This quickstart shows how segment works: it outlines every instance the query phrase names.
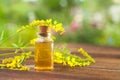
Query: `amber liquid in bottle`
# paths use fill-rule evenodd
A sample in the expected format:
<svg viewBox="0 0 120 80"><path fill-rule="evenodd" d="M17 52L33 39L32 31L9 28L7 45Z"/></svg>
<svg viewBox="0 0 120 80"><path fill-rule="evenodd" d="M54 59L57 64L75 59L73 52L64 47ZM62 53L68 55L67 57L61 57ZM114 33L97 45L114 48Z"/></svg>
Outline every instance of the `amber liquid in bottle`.
<svg viewBox="0 0 120 80"><path fill-rule="evenodd" d="M46 37L42 36L39 38L38 39L35 44L35 58L34 56L35 60L35 70L39 71L46 70L52 70L53 68L53 42L51 38L50 40L50 36L44 36Z"/></svg>

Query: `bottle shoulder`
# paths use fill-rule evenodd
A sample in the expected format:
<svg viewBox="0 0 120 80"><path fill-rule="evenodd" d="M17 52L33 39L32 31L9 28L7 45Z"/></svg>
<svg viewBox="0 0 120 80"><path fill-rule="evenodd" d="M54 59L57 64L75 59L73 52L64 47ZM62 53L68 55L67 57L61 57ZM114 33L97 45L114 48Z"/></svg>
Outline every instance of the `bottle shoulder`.
<svg viewBox="0 0 120 80"><path fill-rule="evenodd" d="M37 37L36 42L52 42L54 41L50 38L38 38Z"/></svg>

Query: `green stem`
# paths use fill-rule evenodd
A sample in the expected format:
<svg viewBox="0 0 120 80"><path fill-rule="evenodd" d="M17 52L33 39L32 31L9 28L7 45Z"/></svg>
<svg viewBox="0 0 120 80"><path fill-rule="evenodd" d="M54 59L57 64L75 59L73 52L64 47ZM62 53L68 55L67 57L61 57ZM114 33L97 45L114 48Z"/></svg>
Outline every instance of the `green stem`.
<svg viewBox="0 0 120 80"><path fill-rule="evenodd" d="M21 59L20 64L22 64L26 59L26 55L23 55L25 56Z"/></svg>
<svg viewBox="0 0 120 80"><path fill-rule="evenodd" d="M7 56L13 54L17 54L15 53L2 53L1 55L0 53L0 57Z"/></svg>
<svg viewBox="0 0 120 80"><path fill-rule="evenodd" d="M20 49L22 48L18 48L10 47L0 47L0 49L9 49L7 50L12 49ZM23 50L30 49L34 49L34 45L33 47L24 47Z"/></svg>

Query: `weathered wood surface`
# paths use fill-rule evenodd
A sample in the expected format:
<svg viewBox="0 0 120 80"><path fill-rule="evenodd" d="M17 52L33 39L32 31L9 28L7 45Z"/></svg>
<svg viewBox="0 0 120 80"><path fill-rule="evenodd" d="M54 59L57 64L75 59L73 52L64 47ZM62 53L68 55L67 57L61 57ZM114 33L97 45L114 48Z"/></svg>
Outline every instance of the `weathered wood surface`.
<svg viewBox="0 0 120 80"><path fill-rule="evenodd" d="M32 69L29 71L20 71L4 70L0 70L0 80L120 80L120 47L110 47L90 45L80 44L69 44L68 46L70 50L72 50L73 53L78 54L77 52L71 49L72 48L78 48L82 47L83 48L96 60L96 63L91 65L88 67L78 67L72 68L56 64L55 65L55 69L52 71L45 71L37 72ZM33 59L31 59L26 62L26 63L28 66L32 66L33 68L33 63L34 63ZM10 51L9 52L15 51L14 50L2 49L1 48L0 53L6 52Z"/></svg>

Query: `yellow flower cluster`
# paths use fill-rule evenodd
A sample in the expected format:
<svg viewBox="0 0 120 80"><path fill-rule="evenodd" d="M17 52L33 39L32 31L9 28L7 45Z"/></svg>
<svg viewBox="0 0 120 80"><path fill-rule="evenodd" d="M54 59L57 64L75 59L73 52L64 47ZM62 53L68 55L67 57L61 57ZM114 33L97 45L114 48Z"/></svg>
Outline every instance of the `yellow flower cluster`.
<svg viewBox="0 0 120 80"><path fill-rule="evenodd" d="M56 32L60 32L60 34L63 34L65 32L63 27L62 24L63 23L59 23L56 21L52 21L52 19L49 19L45 20L35 20L27 25L23 26L21 26L21 28L16 31L19 32L20 32L26 29L26 28L40 26L47 26L56 31Z"/></svg>
<svg viewBox="0 0 120 80"><path fill-rule="evenodd" d="M70 67L81 66L89 66L91 62L87 60L83 59L82 59L78 56L71 54L67 55L67 56L63 54L65 53L55 52L54 54L54 62L56 63L60 63L64 65L69 65Z"/></svg>
<svg viewBox="0 0 120 80"><path fill-rule="evenodd" d="M30 68L26 66L23 66L22 64L25 60L29 58L31 54L31 52L26 52L28 53L23 53L19 56L15 56L14 58L6 58L2 60L2 64L0 64L0 69L5 69L18 70L29 70Z"/></svg>
<svg viewBox="0 0 120 80"><path fill-rule="evenodd" d="M95 63L95 60L89 55L88 54L87 52L86 52L81 48L78 50L82 55L86 57L85 59L82 58L73 54L70 53L72 52L69 52L67 48L62 49L56 50L58 51L54 53L54 62L56 63L60 63L64 65L69 65L70 67L81 66L89 66L92 62Z"/></svg>
<svg viewBox="0 0 120 80"><path fill-rule="evenodd" d="M95 61L90 55L89 56L87 52L85 52L83 48L79 48L81 49L78 49L78 53L79 51L83 56L87 58L87 60L89 60L91 62L95 63Z"/></svg>

